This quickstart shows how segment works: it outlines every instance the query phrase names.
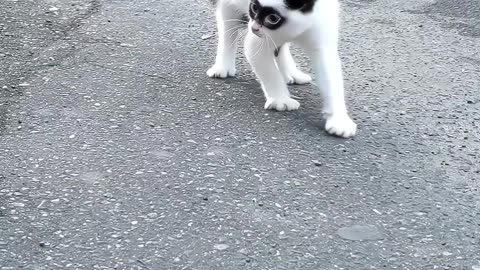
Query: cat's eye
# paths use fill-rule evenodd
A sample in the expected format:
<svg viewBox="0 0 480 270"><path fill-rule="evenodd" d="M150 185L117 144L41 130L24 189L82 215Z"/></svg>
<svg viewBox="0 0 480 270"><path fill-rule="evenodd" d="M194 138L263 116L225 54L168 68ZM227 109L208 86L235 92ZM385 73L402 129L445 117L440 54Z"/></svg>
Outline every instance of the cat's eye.
<svg viewBox="0 0 480 270"><path fill-rule="evenodd" d="M281 17L275 14L271 14L265 17L265 22L271 25L274 25L280 22L281 18Z"/></svg>
<svg viewBox="0 0 480 270"><path fill-rule="evenodd" d="M256 4L255 3L251 3L250 8L253 13L256 14L258 13L258 8Z"/></svg>

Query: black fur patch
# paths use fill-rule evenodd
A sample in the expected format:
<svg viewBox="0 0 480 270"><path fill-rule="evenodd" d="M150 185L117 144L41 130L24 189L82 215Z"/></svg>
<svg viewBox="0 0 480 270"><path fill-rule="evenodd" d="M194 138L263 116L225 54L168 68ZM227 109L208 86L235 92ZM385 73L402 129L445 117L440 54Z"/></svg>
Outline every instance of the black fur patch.
<svg viewBox="0 0 480 270"><path fill-rule="evenodd" d="M277 57L278 57L279 54L281 49L281 46L280 46L274 50L274 56Z"/></svg>
<svg viewBox="0 0 480 270"><path fill-rule="evenodd" d="M316 0L284 0L285 3L287 7L288 8L292 10L298 10L304 13L308 13L312 11L315 4Z"/></svg>
<svg viewBox="0 0 480 270"><path fill-rule="evenodd" d="M248 24L249 18L247 14L243 14L241 18L243 24Z"/></svg>
<svg viewBox="0 0 480 270"><path fill-rule="evenodd" d="M254 0L250 3L249 10L249 14L250 18L254 20L259 24L269 29L274 30L279 28L286 20L286 18L281 15L278 11L271 7L261 5L258 0ZM274 15L279 17L280 19L276 24L272 24L267 21L266 18L271 15Z"/></svg>

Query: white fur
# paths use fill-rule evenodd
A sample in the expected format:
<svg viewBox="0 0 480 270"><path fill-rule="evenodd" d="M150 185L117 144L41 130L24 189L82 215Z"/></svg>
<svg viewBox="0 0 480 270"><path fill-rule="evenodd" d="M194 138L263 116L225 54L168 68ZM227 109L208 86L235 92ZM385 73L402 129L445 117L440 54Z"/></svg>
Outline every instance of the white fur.
<svg viewBox="0 0 480 270"><path fill-rule="evenodd" d="M285 79L288 84L304 84L308 83L312 81L312 79L309 75L302 72L298 69L294 60L290 52L289 44L285 44L287 45L282 46L277 59L277 63L279 70Z"/></svg>
<svg viewBox="0 0 480 270"><path fill-rule="evenodd" d="M253 70L260 81L266 100L265 109L275 109L281 111L298 109L300 105L297 101L291 98L286 83L307 83L311 81L310 76L298 70L289 50L289 43L295 43L304 49L310 56L322 97L324 101L323 113L326 120L325 130L331 134L347 138L355 135L357 127L348 115L344 98L344 89L341 63L338 53L339 19L339 4L337 0L317 0L313 11L305 14L298 11L287 10L283 0L259 0L261 5L274 8L288 19L280 28L273 30L263 27L251 20L248 24L248 30L245 40L245 55ZM237 19L249 9L250 0L218 0L216 15L219 38L216 61L213 67L208 70L207 74L211 77L218 77L223 78L236 75L235 67L236 39L239 38L237 28L241 30L241 22ZM279 57L274 57L274 50L281 46ZM261 29L255 35L251 30L252 26Z"/></svg>

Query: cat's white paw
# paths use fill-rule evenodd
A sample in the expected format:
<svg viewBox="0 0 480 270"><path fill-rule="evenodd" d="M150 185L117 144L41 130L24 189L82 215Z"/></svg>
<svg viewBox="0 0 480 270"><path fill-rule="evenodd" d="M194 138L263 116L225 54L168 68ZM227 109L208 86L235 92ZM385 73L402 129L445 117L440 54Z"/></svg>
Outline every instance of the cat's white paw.
<svg viewBox="0 0 480 270"><path fill-rule="evenodd" d="M306 74L299 70L296 70L289 73L286 78L287 84L300 84L298 85L310 83L312 81L312 77L310 75Z"/></svg>
<svg viewBox="0 0 480 270"><path fill-rule="evenodd" d="M270 109L280 111L286 111L284 110L290 111L299 109L300 105L301 104L297 101L289 97L282 97L280 98L267 98L267 100L265 104L265 109Z"/></svg>
<svg viewBox="0 0 480 270"><path fill-rule="evenodd" d="M351 137L355 135L357 130L357 126L350 117L346 114L339 114L337 115L333 115L327 116L326 120L325 129L329 134L335 135L340 137L347 138Z"/></svg>
<svg viewBox="0 0 480 270"><path fill-rule="evenodd" d="M235 76L236 72L236 70L234 66L228 65L215 64L207 71L207 75L212 78L224 78L231 77Z"/></svg>

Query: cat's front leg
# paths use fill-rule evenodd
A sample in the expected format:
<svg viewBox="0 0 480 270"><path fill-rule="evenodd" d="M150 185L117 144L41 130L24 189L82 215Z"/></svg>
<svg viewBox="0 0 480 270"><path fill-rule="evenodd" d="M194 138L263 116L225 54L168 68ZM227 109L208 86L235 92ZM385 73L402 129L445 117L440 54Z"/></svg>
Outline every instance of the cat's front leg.
<svg viewBox="0 0 480 270"><path fill-rule="evenodd" d="M272 41L265 36L259 37L248 31L245 41L245 55L254 72L260 81L261 83L262 89L266 98L265 109L274 109L280 111L286 111L297 110L300 106L299 102L291 98L283 77L276 65L274 57L274 44L268 43Z"/></svg>
<svg viewBox="0 0 480 270"><path fill-rule="evenodd" d="M309 52L311 56L312 64L315 71L321 94L323 98L324 105L323 112L326 122L325 128L328 133L346 138L354 136L357 130L357 126L348 115L344 95L344 87L341 63L336 46L324 46L312 49Z"/></svg>
<svg viewBox="0 0 480 270"><path fill-rule="evenodd" d="M231 76L235 76L236 72L235 63L235 56L237 48L237 38L241 29L243 29L241 18L237 12L229 5L228 1L218 1L216 12L216 19L218 34L218 44L215 64L206 72L209 77L224 78Z"/></svg>
<svg viewBox="0 0 480 270"><path fill-rule="evenodd" d="M284 77L287 84L305 84L311 82L312 78L307 74L303 73L302 71L298 69L294 59L293 58L290 51L290 44L286 43L276 50L275 54L278 67L280 71Z"/></svg>

